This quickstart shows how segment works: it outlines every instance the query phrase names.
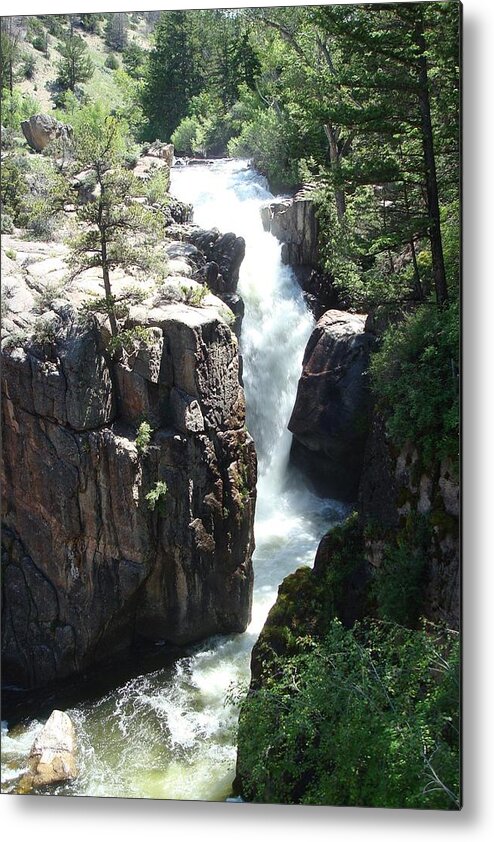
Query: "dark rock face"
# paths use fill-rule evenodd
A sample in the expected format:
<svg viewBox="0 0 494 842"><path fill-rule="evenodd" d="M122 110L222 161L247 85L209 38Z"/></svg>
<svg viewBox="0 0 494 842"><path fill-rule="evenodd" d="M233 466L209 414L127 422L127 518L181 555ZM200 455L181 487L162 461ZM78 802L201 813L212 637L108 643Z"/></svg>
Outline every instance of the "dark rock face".
<svg viewBox="0 0 494 842"><path fill-rule="evenodd" d="M310 338L304 355L302 375L299 382L295 404L288 427L293 434L292 461L308 472L322 490L344 498L355 499L362 465L369 400L366 375L373 338L365 330L366 316L331 310L325 313L317 324Z"/></svg>
<svg viewBox="0 0 494 842"><path fill-rule="evenodd" d="M142 324L151 330L151 340L113 364L108 361L97 326L85 329L69 322L61 327L55 343L3 349L3 476L2 635L4 680L23 686L40 686L128 652L138 641L168 641L181 644L219 633L244 630L250 618L252 587L253 518L255 501L256 461L254 446L246 430L243 390L240 386L237 341L214 306L194 308L179 303L148 309L141 305L130 312L129 325ZM147 417L154 431L146 449L136 446L136 428ZM164 488L153 506L148 495Z"/></svg>
<svg viewBox="0 0 494 842"><path fill-rule="evenodd" d="M455 476L449 460L444 460L433 471L424 469L420 464L418 452L412 444L397 450L390 442L383 419L378 413L374 413L365 452L364 463L359 493L359 508L363 524L369 526L365 549L368 561L375 569L380 567L387 542L404 528L408 519L423 516L429 526L422 613L433 622L446 623L450 628L460 629L460 555L459 532L459 480Z"/></svg>
<svg viewBox="0 0 494 842"><path fill-rule="evenodd" d="M62 138L69 139L72 133L72 127L64 124L49 115L41 114L31 116L29 120L21 121L21 127L24 135L28 143L35 151L40 152L52 141L58 138Z"/></svg>

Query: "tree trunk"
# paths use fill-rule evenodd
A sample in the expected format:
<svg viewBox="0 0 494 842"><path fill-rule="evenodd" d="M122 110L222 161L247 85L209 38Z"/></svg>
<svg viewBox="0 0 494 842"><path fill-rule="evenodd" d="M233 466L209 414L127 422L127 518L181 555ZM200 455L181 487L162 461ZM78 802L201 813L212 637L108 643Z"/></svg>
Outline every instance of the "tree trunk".
<svg viewBox="0 0 494 842"><path fill-rule="evenodd" d="M329 145L329 151L331 168L337 179L340 173L340 156L337 143L336 133L332 125L329 123L324 125L324 129ZM335 186L334 191L338 221L342 224L346 210L346 201L344 191L339 187Z"/></svg>
<svg viewBox="0 0 494 842"><path fill-rule="evenodd" d="M437 303L442 306L448 299L448 295L441 236L439 203L432 128L428 83L428 75L426 53L426 43L424 34L422 10L417 9L414 36L415 42L420 52L417 62L419 87L418 95L421 118L428 208L430 221L429 232L430 236L434 281Z"/></svg>

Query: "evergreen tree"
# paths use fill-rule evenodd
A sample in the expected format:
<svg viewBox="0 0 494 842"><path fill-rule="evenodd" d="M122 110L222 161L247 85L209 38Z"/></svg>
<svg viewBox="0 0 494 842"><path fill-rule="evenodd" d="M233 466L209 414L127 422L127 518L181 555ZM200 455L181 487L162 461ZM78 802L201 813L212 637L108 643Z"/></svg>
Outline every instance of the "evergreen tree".
<svg viewBox="0 0 494 842"><path fill-rule="evenodd" d="M146 139L152 140L158 137L163 140L169 140L173 132L187 112L189 103L193 96L199 93L201 85L200 62L200 55L196 30L194 12L174 11L163 12L155 30L155 45L149 56L149 60L142 97L142 106L148 121Z"/></svg>
<svg viewBox="0 0 494 842"><path fill-rule="evenodd" d="M90 79L94 71L94 66L91 60L85 40L69 31L58 48L62 58L58 65L59 74L57 80L63 90L70 90L74 92L77 84L86 82Z"/></svg>
<svg viewBox="0 0 494 842"><path fill-rule="evenodd" d="M108 314L112 336L117 338L118 332L119 302L112 293L111 274L115 268L154 270L155 243L159 241L163 222L161 215L147 209L140 204L132 201L131 197L139 195L142 190L142 184L124 165L126 150L124 128L114 117L106 116L96 110L78 131L75 138L75 147L78 163L90 170L94 177L97 198L78 208L77 217L83 228L82 234L71 240L71 278L90 268L101 268L105 296L100 301L92 302L93 309L99 309Z"/></svg>
<svg viewBox="0 0 494 842"><path fill-rule="evenodd" d="M108 13L105 31L105 39L107 46L114 50L123 51L128 43L128 17L126 13Z"/></svg>

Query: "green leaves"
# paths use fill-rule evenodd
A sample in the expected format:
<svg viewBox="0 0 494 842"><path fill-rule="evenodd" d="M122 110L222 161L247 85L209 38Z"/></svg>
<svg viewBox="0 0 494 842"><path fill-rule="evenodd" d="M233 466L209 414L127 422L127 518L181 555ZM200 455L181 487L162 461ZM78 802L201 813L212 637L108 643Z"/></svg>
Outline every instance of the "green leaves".
<svg viewBox="0 0 494 842"><path fill-rule="evenodd" d="M335 619L326 638L309 652L278 661L273 677L264 679L263 686L249 695L242 708L239 729L239 765L244 797L252 801L330 805L454 809L459 807L458 675L459 647L457 635L427 624L415 632L395 625L376 623L357 626L349 632Z"/></svg>

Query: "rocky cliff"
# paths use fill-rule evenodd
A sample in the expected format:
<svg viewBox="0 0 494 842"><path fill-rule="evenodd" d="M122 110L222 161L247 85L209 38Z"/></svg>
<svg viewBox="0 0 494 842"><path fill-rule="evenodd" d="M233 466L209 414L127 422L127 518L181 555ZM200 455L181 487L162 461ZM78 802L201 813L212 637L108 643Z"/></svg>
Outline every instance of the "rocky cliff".
<svg viewBox="0 0 494 842"><path fill-rule="evenodd" d="M303 189L293 197L268 203L261 208L261 217L264 229L274 235L281 243L281 260L292 267L303 291L308 305L318 320L328 308L341 308L344 304L338 291L334 288L331 277L319 266L319 226L316 204L309 189Z"/></svg>
<svg viewBox="0 0 494 842"><path fill-rule="evenodd" d="M246 429L243 391L240 384L238 347L224 303L185 276L171 276L160 290L143 282L143 294L127 313L121 327L135 337L116 356L111 353L109 333L103 317L80 318L80 306L92 291L101 294L101 280L91 270L71 285L64 285L66 250L5 237L3 245L4 337L2 344L3 490L2 617L3 677L8 683L36 687L124 654L141 641L169 641L180 645L212 634L244 630L250 618L254 514L257 455ZM112 283L116 294L130 280L120 276ZM140 424L150 425L147 436Z"/></svg>
<svg viewBox="0 0 494 842"><path fill-rule="evenodd" d="M306 472L324 493L348 499L356 499L363 459L369 403L367 372L373 336L365 330L366 316L330 309L321 317L313 331L304 353L302 373L299 382L295 404L288 426L294 437L291 457L293 462Z"/></svg>

